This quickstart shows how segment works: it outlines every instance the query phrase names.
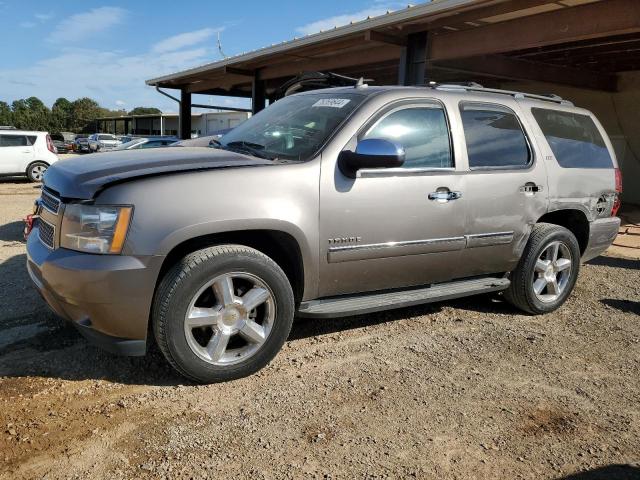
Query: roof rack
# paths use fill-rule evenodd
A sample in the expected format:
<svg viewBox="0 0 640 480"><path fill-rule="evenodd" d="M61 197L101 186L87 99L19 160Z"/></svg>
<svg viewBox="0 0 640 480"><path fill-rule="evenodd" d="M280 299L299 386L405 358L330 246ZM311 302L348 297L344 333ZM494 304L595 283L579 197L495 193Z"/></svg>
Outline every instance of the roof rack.
<svg viewBox="0 0 640 480"><path fill-rule="evenodd" d="M573 103L554 94L534 94L500 89L486 88L475 82L445 83L429 82L428 86L435 89L452 91L459 90L489 93L507 95L514 97L516 99L522 99L526 98L552 102L557 103L562 105L573 106Z"/></svg>

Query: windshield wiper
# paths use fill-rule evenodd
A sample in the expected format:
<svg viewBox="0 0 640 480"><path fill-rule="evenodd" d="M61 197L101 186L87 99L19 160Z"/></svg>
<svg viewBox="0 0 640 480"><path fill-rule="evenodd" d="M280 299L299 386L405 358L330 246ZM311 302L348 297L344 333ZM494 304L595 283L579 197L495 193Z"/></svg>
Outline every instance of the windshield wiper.
<svg viewBox="0 0 640 480"><path fill-rule="evenodd" d="M245 152L257 157L270 160L274 160L276 158L268 155L264 152L265 146L255 143L243 141L234 141L224 145L220 144L220 148L226 148L238 150L242 152Z"/></svg>

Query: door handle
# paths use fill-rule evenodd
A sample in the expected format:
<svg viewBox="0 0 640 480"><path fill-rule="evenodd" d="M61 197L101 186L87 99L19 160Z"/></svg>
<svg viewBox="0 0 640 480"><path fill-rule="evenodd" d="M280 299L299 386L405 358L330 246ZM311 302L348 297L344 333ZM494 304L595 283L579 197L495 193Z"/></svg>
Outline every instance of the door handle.
<svg viewBox="0 0 640 480"><path fill-rule="evenodd" d="M428 196L429 200L434 200L440 203L445 203L451 200L456 200L462 197L462 192L458 191L439 190L439 191L429 193Z"/></svg>
<svg viewBox="0 0 640 480"><path fill-rule="evenodd" d="M543 190L543 187L532 182L527 182L526 184L520 187L520 189L519 189L521 193L530 194L534 194Z"/></svg>

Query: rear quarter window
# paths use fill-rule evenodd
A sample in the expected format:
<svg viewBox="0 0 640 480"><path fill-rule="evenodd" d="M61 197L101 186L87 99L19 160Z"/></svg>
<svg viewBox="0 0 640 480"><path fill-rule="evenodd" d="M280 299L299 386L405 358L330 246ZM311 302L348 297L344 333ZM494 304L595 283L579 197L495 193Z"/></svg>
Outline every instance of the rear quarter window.
<svg viewBox="0 0 640 480"><path fill-rule="evenodd" d="M532 108L532 114L540 127L556 159L561 167L568 168L613 168L613 161L601 134L590 116L576 113L540 108Z"/></svg>

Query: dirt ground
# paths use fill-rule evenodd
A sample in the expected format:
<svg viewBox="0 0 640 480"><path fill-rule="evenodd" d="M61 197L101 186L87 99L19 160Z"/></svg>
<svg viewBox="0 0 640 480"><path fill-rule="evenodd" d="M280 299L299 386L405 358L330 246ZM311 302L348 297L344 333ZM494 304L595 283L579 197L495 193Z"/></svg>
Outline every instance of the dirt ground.
<svg viewBox="0 0 640 480"><path fill-rule="evenodd" d="M193 386L174 374L158 354L136 359L115 357L88 345L77 333L50 314L27 278L21 220L39 193L33 184L3 180L0 191L0 478L314 478L561 479L640 479L640 260L602 257L583 267L575 292L565 306L553 314L536 317L521 314L495 296L478 297L334 321L297 320L287 345L267 369L246 379L212 386Z"/></svg>

